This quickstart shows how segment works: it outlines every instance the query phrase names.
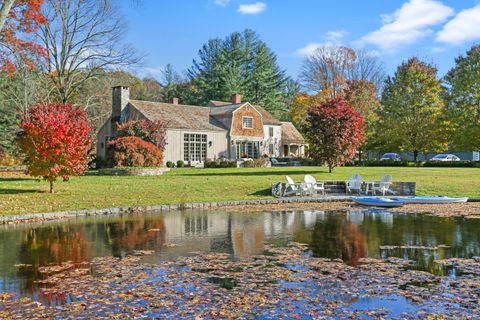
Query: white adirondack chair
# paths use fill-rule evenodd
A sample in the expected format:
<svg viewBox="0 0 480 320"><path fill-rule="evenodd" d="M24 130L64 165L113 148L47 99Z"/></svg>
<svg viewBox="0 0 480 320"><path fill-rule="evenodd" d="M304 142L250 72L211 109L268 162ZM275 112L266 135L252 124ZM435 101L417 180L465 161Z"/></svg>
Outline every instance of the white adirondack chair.
<svg viewBox="0 0 480 320"><path fill-rule="evenodd" d="M363 180L362 176L358 174L355 174L351 176L346 183L346 185L347 193L351 193L350 194L354 191L356 191L360 194L363 181Z"/></svg>
<svg viewBox="0 0 480 320"><path fill-rule="evenodd" d="M317 193L322 192L320 193L325 194L325 190L324 183L322 182L317 182L315 178L313 176L309 175L305 175L304 182L311 188L313 192Z"/></svg>
<svg viewBox="0 0 480 320"><path fill-rule="evenodd" d="M391 184L392 186L392 176L390 175L384 175L378 184L376 183L373 185L372 190L373 195L376 195L377 191L380 193L382 193L383 197L390 189Z"/></svg>
<svg viewBox="0 0 480 320"><path fill-rule="evenodd" d="M307 184L301 183L295 183L293 179L291 177L287 176L286 177L287 182L285 190L285 196L292 195L292 194L297 195L304 195L309 193L310 189Z"/></svg>

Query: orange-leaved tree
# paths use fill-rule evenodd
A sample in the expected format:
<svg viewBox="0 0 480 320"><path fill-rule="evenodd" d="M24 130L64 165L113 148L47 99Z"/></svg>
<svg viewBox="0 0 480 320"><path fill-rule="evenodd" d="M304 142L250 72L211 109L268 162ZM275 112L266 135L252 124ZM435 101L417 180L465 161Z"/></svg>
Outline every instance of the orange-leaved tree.
<svg viewBox="0 0 480 320"><path fill-rule="evenodd" d="M41 11L41 6L45 0L5 0L0 2L0 69L12 76L16 70L15 60L21 59L26 66L33 69L35 59L47 55L47 51L40 45L35 42L32 37L37 31L39 27L47 22Z"/></svg>
<svg viewBox="0 0 480 320"><path fill-rule="evenodd" d="M360 113L358 112L342 98L329 99L324 103L309 109L304 129L309 143L309 152L312 157L318 161L326 162L330 173L335 166L341 165L354 158L358 149L364 143L364 131L363 127L364 121Z"/></svg>
<svg viewBox="0 0 480 320"><path fill-rule="evenodd" d="M58 177L62 177L65 182L71 176L80 176L87 170L93 143L92 129L89 123L87 114L80 108L65 104L40 104L31 107L27 113L21 117L20 130L18 137L19 146L26 156L27 166L27 173L35 177L40 177L50 182L50 192L53 192L53 183Z"/></svg>

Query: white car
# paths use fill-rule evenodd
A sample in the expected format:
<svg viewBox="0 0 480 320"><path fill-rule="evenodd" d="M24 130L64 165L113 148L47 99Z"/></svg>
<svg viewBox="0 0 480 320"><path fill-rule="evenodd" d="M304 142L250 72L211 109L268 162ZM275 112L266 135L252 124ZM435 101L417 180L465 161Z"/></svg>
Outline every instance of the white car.
<svg viewBox="0 0 480 320"><path fill-rule="evenodd" d="M460 161L460 158L455 155L451 154L439 154L430 159L430 161Z"/></svg>

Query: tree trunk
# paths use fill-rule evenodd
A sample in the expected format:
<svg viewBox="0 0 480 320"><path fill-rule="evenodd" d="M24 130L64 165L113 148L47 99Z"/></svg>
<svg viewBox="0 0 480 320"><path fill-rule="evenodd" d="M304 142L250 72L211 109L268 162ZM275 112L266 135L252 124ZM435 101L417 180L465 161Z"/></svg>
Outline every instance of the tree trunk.
<svg viewBox="0 0 480 320"><path fill-rule="evenodd" d="M3 3L3 4L0 9L0 32L1 32L6 22L8 16L10 12L12 6L14 2L14 0L5 0Z"/></svg>
<svg viewBox="0 0 480 320"><path fill-rule="evenodd" d="M53 181L48 182L50 183L50 193L53 193L54 192L53 185Z"/></svg>
<svg viewBox="0 0 480 320"><path fill-rule="evenodd" d="M414 152L414 160L415 164L417 164L418 158L418 150L414 150L413 154Z"/></svg>
<svg viewBox="0 0 480 320"><path fill-rule="evenodd" d="M359 148L359 164L362 165L363 165L362 156L362 150L363 149Z"/></svg>

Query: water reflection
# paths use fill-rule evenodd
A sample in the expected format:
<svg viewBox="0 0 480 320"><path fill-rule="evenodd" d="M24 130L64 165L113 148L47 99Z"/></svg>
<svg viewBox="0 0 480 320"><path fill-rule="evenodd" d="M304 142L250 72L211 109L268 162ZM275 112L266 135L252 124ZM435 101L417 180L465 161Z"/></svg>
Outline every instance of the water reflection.
<svg viewBox="0 0 480 320"><path fill-rule="evenodd" d="M113 255L121 258L134 250L154 250L154 255L146 257L146 261L156 263L164 259L193 254L195 252L227 252L238 258L263 252L264 243L286 244L289 240L308 243L314 256L341 259L351 265L357 265L361 257L386 258L392 256L416 260L418 269L439 272L435 260L452 257L471 257L480 254L480 221L449 218L436 218L423 215L397 214L381 211L360 211L338 212L312 211L280 212L276 211L260 213L189 211L164 214L122 217L103 217L28 225L9 226L0 228L0 276L2 291L14 291L25 294L36 294L34 281L42 277L36 269L41 266L69 261L76 263L90 260L97 256Z"/></svg>

